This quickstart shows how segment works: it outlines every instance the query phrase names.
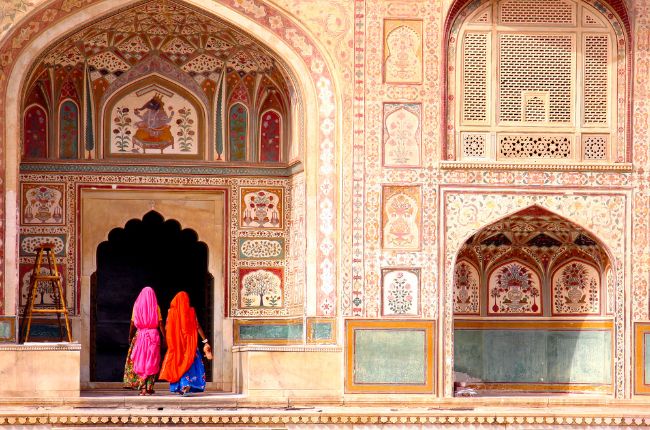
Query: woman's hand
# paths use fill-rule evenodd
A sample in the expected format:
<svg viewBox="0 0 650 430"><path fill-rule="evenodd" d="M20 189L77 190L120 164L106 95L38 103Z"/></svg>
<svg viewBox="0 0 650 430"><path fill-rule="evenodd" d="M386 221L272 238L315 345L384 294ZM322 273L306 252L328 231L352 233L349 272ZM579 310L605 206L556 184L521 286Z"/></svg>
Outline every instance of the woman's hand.
<svg viewBox="0 0 650 430"><path fill-rule="evenodd" d="M213 356L211 348L209 344L207 343L206 343L203 348L203 349L205 356L208 360L212 360L213 358Z"/></svg>

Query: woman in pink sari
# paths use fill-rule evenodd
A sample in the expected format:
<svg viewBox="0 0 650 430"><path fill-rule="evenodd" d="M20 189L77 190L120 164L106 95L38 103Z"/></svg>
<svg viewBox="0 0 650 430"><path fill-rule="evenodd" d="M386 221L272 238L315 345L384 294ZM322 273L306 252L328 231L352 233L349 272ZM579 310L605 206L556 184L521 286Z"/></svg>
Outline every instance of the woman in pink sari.
<svg viewBox="0 0 650 430"><path fill-rule="evenodd" d="M164 333L161 314L154 290L146 286L140 293L134 304L129 333L129 340L130 346L127 356L123 381L125 388L140 389L140 395L149 395L154 393L153 386L160 368L161 358L161 334L164 343Z"/></svg>

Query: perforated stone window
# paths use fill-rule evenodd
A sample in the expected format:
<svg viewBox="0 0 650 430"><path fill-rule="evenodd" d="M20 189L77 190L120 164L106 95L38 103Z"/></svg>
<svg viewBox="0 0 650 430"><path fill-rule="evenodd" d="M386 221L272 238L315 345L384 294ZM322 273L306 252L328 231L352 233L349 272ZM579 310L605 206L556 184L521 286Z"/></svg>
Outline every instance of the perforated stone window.
<svg viewBox="0 0 650 430"><path fill-rule="evenodd" d="M522 115L522 93L530 91L543 91L549 93L550 109L549 121L555 123L570 123L572 118L572 81L575 75L574 58L575 45L572 35L545 35L501 34L499 38L499 62L498 66L499 82L498 104L500 113L498 122L526 122Z"/></svg>
<svg viewBox="0 0 650 430"><path fill-rule="evenodd" d="M532 158L551 159L571 159L572 140L570 136L553 136L509 135L499 136L499 158L514 159L528 159Z"/></svg>
<svg viewBox="0 0 650 430"><path fill-rule="evenodd" d="M487 140L485 134L468 133L464 133L462 140L462 153L464 158L485 158L487 154L486 145L487 147Z"/></svg>
<svg viewBox="0 0 650 430"><path fill-rule="evenodd" d="M538 159L545 163L606 162L620 161L625 154L625 98L626 85L625 64L625 39L613 29L620 24L606 6L596 9L591 3L567 0L478 0L467 5L453 26L449 46L450 74L448 78L448 159L469 160L480 158L484 160L526 162Z"/></svg>
<svg viewBox="0 0 650 430"><path fill-rule="evenodd" d="M585 134L582 136L583 142L583 159L588 160L607 160L608 137L610 136L604 135L591 135Z"/></svg>
<svg viewBox="0 0 650 430"><path fill-rule="evenodd" d="M485 122L488 118L487 104L488 98L488 70L487 65L489 47L488 42L488 35L484 33L466 33L463 53L464 57L463 77L464 87L463 121L476 121Z"/></svg>

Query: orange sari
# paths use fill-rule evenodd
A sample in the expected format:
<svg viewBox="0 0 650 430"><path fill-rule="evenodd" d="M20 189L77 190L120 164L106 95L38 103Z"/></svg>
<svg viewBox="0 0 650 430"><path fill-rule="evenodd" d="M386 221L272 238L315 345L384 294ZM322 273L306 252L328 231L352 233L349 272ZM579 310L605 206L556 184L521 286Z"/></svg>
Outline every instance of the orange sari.
<svg viewBox="0 0 650 430"><path fill-rule="evenodd" d="M181 377L191 366L196 354L197 344L197 336L198 324L194 308L190 307L189 297L186 292L182 291L175 296L170 305L167 318L166 327L166 337L168 349L162 364L159 378L172 382L178 381Z"/></svg>

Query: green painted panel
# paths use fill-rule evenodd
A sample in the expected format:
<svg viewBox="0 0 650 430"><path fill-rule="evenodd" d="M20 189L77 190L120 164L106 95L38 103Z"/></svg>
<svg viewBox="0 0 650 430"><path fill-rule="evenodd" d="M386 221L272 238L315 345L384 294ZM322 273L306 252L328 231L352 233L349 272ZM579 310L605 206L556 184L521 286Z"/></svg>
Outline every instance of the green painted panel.
<svg viewBox="0 0 650 430"><path fill-rule="evenodd" d="M650 333L644 333L644 366L645 370L644 375L644 384L648 385L650 382Z"/></svg>
<svg viewBox="0 0 650 430"><path fill-rule="evenodd" d="M484 332L483 345L484 367L484 374L491 382L508 382L512 381L541 382L546 374L547 358L544 350L545 346L544 339L535 336L531 337L531 332L521 331L496 331Z"/></svg>
<svg viewBox="0 0 650 430"><path fill-rule="evenodd" d="M408 330L374 329L356 329L354 333L354 381L358 384L426 384L427 350L425 331L413 329Z"/></svg>
<svg viewBox="0 0 650 430"><path fill-rule="evenodd" d="M312 331L311 334L311 338L315 340L331 340L333 337L333 324L330 322L317 322L311 324Z"/></svg>
<svg viewBox="0 0 650 430"><path fill-rule="evenodd" d="M471 377L487 382L558 383L588 383L611 384L611 333L607 331L586 331L508 330L455 330L454 347L455 371L465 373Z"/></svg>
<svg viewBox="0 0 650 430"><path fill-rule="evenodd" d="M547 354L549 362L548 380L553 381L575 383L594 383L611 384L611 333L607 331L558 331L548 333L547 344Z"/></svg>
<svg viewBox="0 0 650 430"><path fill-rule="evenodd" d="M280 324L239 325L239 340L298 340L302 339L302 323L288 325Z"/></svg>
<svg viewBox="0 0 650 430"><path fill-rule="evenodd" d="M9 321L0 321L0 342L5 342L9 341L13 342L15 340L14 337L13 324Z"/></svg>

